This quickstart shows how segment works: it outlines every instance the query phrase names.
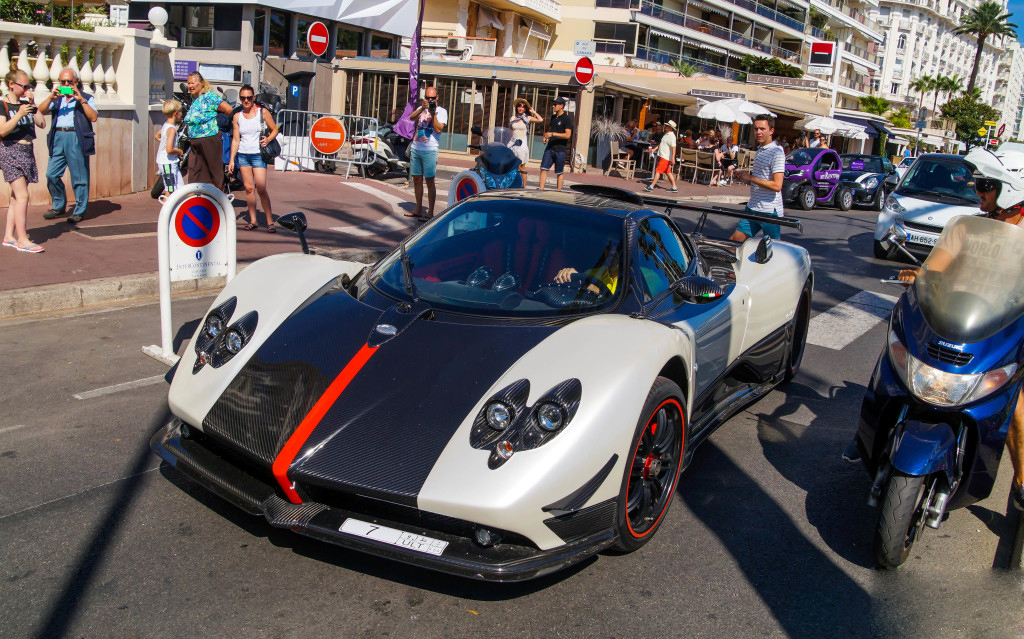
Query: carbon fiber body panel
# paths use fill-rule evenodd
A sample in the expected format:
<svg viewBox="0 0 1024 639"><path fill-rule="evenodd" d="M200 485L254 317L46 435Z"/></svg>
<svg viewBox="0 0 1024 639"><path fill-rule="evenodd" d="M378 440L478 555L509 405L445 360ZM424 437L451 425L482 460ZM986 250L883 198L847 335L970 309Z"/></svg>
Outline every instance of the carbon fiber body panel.
<svg viewBox="0 0 1024 639"><path fill-rule="evenodd" d="M614 519L616 500L608 500L576 512L544 520L544 524L560 537L568 543L605 531L611 531L614 524Z"/></svg>
<svg viewBox="0 0 1024 639"><path fill-rule="evenodd" d="M557 329L548 327L504 327L454 324L420 320L399 336L381 346L323 418L298 455L289 476L296 482L335 487L340 484L360 494L386 493L390 498L415 506L415 498L443 449L484 393L520 357Z"/></svg>

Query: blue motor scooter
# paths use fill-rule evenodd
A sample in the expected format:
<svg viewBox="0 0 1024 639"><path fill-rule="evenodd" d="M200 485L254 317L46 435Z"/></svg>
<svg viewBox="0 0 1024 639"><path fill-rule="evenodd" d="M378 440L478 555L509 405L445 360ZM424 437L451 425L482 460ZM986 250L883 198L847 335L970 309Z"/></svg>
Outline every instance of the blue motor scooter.
<svg viewBox="0 0 1024 639"><path fill-rule="evenodd" d="M521 162L511 149L521 144L521 140L515 140L510 129L503 127L495 127L483 132L479 127L473 126L471 132L483 138L481 145L468 145L468 148L481 151L476 160L476 166L472 169L460 172L452 180L449 188L448 207L468 197L489 190L523 188L523 178L519 169Z"/></svg>
<svg viewBox="0 0 1024 639"><path fill-rule="evenodd" d="M895 305L889 323L886 345L874 369L863 401L856 442L868 470L874 478L868 504L880 508L872 546L879 565L887 569L902 565L925 526L937 529L948 510L965 507L989 496L992 491L1010 423L1022 383L1021 363L1024 353L1024 229L984 217L959 216L947 225L916 279ZM897 249L906 238L894 226L885 240Z"/></svg>

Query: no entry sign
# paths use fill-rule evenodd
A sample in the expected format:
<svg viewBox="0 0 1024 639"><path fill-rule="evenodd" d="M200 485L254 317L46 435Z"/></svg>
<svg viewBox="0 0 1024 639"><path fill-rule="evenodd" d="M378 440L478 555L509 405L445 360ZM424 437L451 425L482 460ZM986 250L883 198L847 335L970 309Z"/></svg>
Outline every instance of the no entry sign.
<svg viewBox="0 0 1024 639"><path fill-rule="evenodd" d="M312 126L310 134L311 145L319 152L327 155L334 155L338 153L344 144L346 135L342 122L335 117L320 117Z"/></svg>
<svg viewBox="0 0 1024 639"><path fill-rule="evenodd" d="M326 53L329 42L329 33L327 27L321 21L315 21L309 27L307 33L307 44L312 54L316 57L321 57Z"/></svg>
<svg viewBox="0 0 1024 639"><path fill-rule="evenodd" d="M587 57L581 57L576 63L574 69L574 79L581 85L586 85L594 78L594 66L591 60Z"/></svg>

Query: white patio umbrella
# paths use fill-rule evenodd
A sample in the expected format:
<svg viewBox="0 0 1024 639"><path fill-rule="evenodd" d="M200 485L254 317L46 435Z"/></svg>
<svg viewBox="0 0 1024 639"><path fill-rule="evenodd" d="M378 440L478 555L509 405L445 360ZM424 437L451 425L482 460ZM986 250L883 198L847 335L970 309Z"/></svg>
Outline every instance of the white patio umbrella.
<svg viewBox="0 0 1024 639"><path fill-rule="evenodd" d="M765 114L774 117L776 115L768 109L760 105L741 98L733 98L720 101L723 103L729 104L733 109L751 116L756 115Z"/></svg>
<svg viewBox="0 0 1024 639"><path fill-rule="evenodd" d="M847 124L829 117L823 116L809 116L800 120L795 123L795 128L798 128L810 131L817 130L824 134L831 135L842 129L846 128Z"/></svg>
<svg viewBox="0 0 1024 639"><path fill-rule="evenodd" d="M704 119L713 120L720 122L734 122L740 124L751 124L752 120L749 115L738 110L723 101L708 102L700 108L697 113L697 117Z"/></svg>

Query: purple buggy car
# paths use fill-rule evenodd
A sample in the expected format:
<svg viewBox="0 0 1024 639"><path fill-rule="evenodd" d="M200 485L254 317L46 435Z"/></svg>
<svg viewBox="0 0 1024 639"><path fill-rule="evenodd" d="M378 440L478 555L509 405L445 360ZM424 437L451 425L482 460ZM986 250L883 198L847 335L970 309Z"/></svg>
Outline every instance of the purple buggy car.
<svg viewBox="0 0 1024 639"><path fill-rule="evenodd" d="M785 175L782 194L786 204L796 204L807 211L817 206L834 206L844 211L850 209L853 204L852 190L841 182L842 166L838 152L830 149L802 148L793 150L786 158Z"/></svg>

